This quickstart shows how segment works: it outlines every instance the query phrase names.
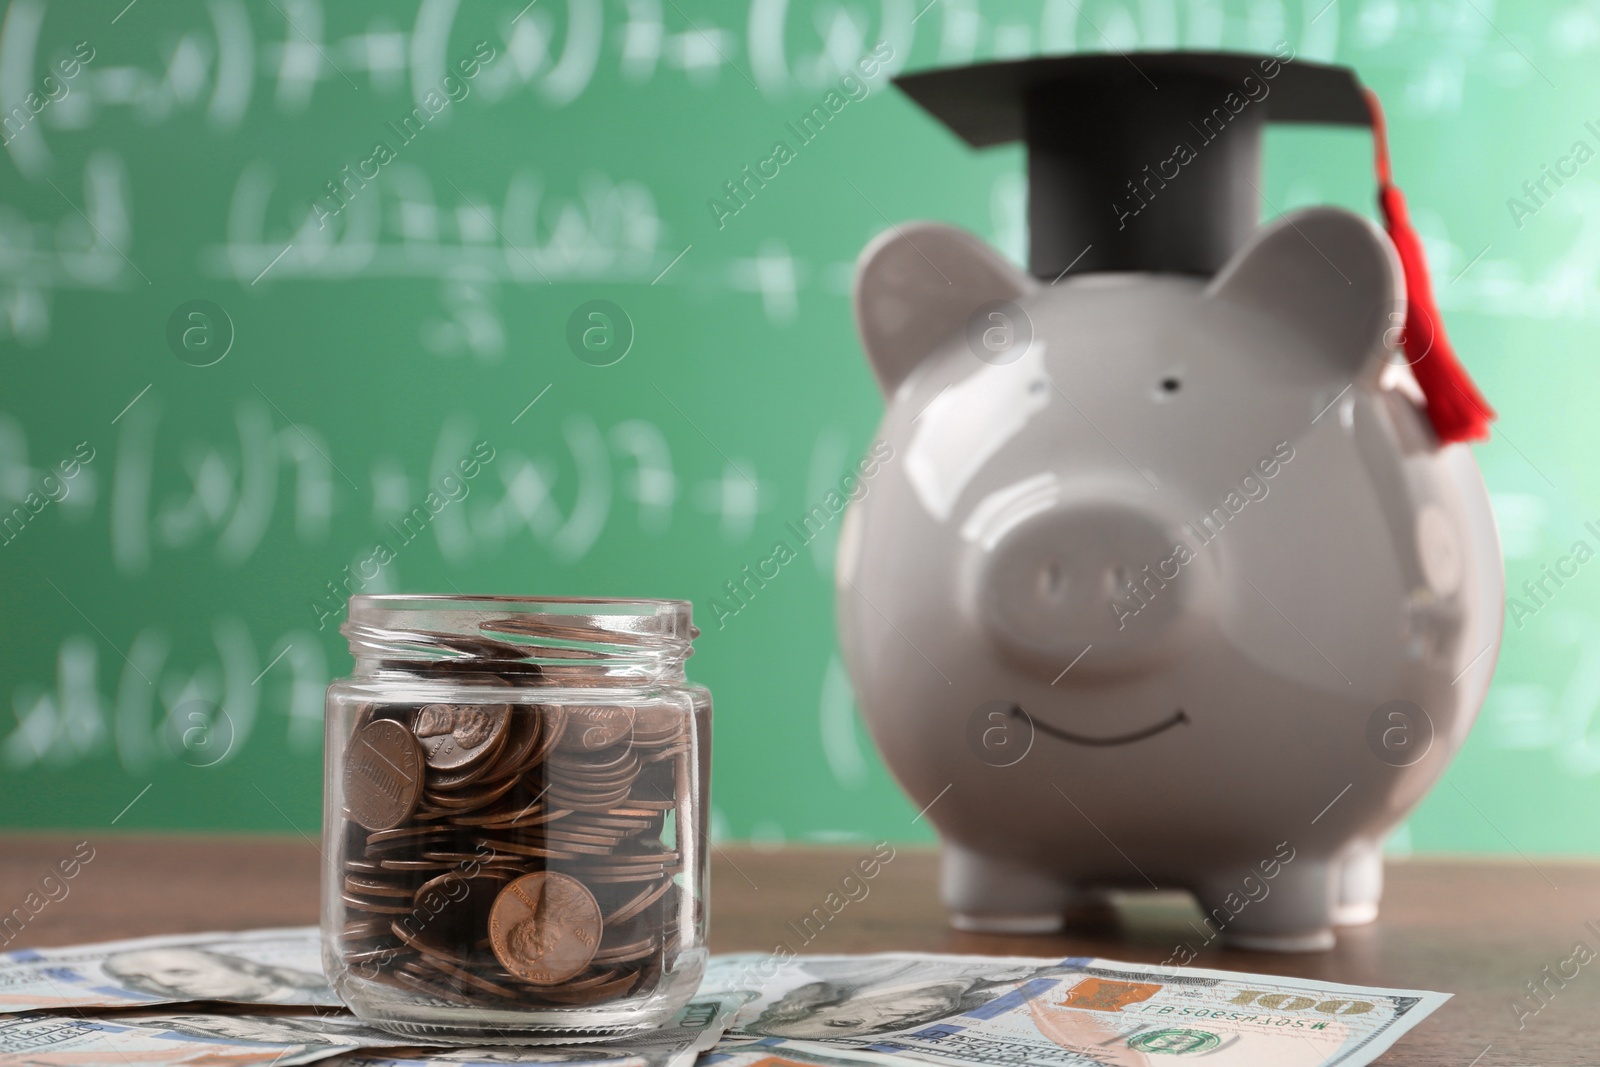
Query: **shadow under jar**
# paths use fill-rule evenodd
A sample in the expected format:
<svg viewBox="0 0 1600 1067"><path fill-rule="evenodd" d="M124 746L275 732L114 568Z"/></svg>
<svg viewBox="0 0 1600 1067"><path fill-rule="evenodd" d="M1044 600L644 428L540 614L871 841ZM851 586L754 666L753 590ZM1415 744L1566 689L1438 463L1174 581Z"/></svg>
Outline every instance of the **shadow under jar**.
<svg viewBox="0 0 1600 1067"><path fill-rule="evenodd" d="M684 662L692 652L691 604L682 601L443 596L352 596L343 632L355 659L354 674L327 690L322 925L324 965L334 989L358 1017L399 1034L450 1042L516 1041L533 1035L621 1033L662 1023L691 999L705 967L706 804L709 785L711 694L685 680Z"/></svg>

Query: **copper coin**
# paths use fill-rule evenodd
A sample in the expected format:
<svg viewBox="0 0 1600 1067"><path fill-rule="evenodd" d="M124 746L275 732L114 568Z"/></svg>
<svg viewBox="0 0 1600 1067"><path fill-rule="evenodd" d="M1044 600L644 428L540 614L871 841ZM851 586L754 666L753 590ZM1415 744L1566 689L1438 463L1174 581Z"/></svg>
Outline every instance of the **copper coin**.
<svg viewBox="0 0 1600 1067"><path fill-rule="evenodd" d="M611 915L604 918L607 926L622 923L638 915L659 899L675 884L670 879L664 881L658 886L648 887L637 896L620 907Z"/></svg>
<svg viewBox="0 0 1600 1067"><path fill-rule="evenodd" d="M413 730L424 751L428 767L440 770L458 770L490 757L504 740L511 710L507 705L465 705L436 703L421 707L413 722Z"/></svg>
<svg viewBox="0 0 1600 1067"><path fill-rule="evenodd" d="M649 955L659 949L661 942L658 936L650 935L629 944L602 948L593 956L593 961L598 964L611 964L634 961Z"/></svg>
<svg viewBox="0 0 1600 1067"><path fill-rule="evenodd" d="M567 711L568 721L566 730L558 746L559 751L594 752L611 747L630 735L633 728L635 709L624 706L568 706Z"/></svg>
<svg viewBox="0 0 1600 1067"><path fill-rule="evenodd" d="M542 993L545 998L560 1003L573 1005L595 1003L624 995L632 989L638 978L639 971L629 970L620 977L601 985L593 986L579 992L568 991L565 987L549 990Z"/></svg>
<svg viewBox="0 0 1600 1067"><path fill-rule="evenodd" d="M537 744L524 760L518 770L530 770L546 759L565 734L568 720L564 707L557 705L537 705L541 720L540 738Z"/></svg>
<svg viewBox="0 0 1600 1067"><path fill-rule="evenodd" d="M356 876L345 876L344 887L346 891L359 896L393 897L410 898L414 893L414 887L405 881L386 881Z"/></svg>
<svg viewBox="0 0 1600 1067"><path fill-rule="evenodd" d="M583 884L564 874L536 871L512 881L501 890L490 913L489 931L494 954L508 971L536 985L553 985L576 975L586 967L598 948L603 928L601 913L595 898Z"/></svg>
<svg viewBox="0 0 1600 1067"><path fill-rule="evenodd" d="M396 859L392 860L383 860L381 865L384 869L394 871L445 871L451 867L451 863L439 861L411 859Z"/></svg>
<svg viewBox="0 0 1600 1067"><path fill-rule="evenodd" d="M387 936L389 932L389 925L387 921L376 919L348 921L340 931L340 938L346 941L361 941Z"/></svg>
<svg viewBox="0 0 1600 1067"><path fill-rule="evenodd" d="M511 735L492 769L492 777L515 774L538 746L540 740L542 717L536 707L517 706L513 708L511 715Z"/></svg>
<svg viewBox="0 0 1600 1067"><path fill-rule="evenodd" d="M367 724L354 736L346 753L344 767L344 794L346 811L355 822L370 831L383 831L399 826L411 816L420 798L425 774L422 753L410 731L394 720L377 720Z"/></svg>
<svg viewBox="0 0 1600 1067"><path fill-rule="evenodd" d="M386 914L408 914L412 909L410 903L397 903L394 898L380 898L376 899L360 897L345 891L341 896L341 901L347 909L369 913Z"/></svg>
<svg viewBox="0 0 1600 1067"><path fill-rule="evenodd" d="M443 974L457 979L459 983L464 983L508 1000L517 1000L517 992L508 986L495 983L475 973L454 965L447 960L434 959L429 962L437 970Z"/></svg>
<svg viewBox="0 0 1600 1067"><path fill-rule="evenodd" d="M392 929L395 936L417 950L457 963L471 962L473 946L485 930L487 917L499 891L509 880L505 877L480 873L469 877L452 871L422 884L417 888L412 922L397 921Z"/></svg>
<svg viewBox="0 0 1600 1067"><path fill-rule="evenodd" d="M678 708L667 705L648 705L635 709L633 740L635 744L652 745L675 739L683 733L687 722L687 715Z"/></svg>
<svg viewBox="0 0 1600 1067"><path fill-rule="evenodd" d="M579 992L617 980L621 972L617 968L600 967L579 975L564 983L560 987L562 992ZM490 976L509 984L513 982L520 983L524 981L511 974L498 974ZM541 989L541 993L547 992Z"/></svg>
<svg viewBox="0 0 1600 1067"><path fill-rule="evenodd" d="M429 997L452 1004L475 1006L474 1000L468 996L442 985L437 972L432 972L418 961L402 965L390 972L393 979L406 986Z"/></svg>

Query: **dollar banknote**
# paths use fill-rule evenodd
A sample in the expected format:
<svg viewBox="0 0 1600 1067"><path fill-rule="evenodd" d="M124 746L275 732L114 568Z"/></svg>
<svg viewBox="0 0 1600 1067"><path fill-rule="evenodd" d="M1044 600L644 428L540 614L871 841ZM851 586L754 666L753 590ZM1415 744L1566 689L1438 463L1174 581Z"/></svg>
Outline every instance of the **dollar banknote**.
<svg viewBox="0 0 1600 1067"><path fill-rule="evenodd" d="M294 1065L314 1062L354 1048L392 1046L404 1039L376 1030L347 1015L279 1014L218 1014L173 1012L166 1014L127 1013L87 1016L30 1013L0 1018L0 1067L54 1067L149 1063L247 1067L254 1064Z"/></svg>
<svg viewBox="0 0 1600 1067"><path fill-rule="evenodd" d="M418 1067L425 1064L561 1064L570 1067L688 1067L717 1041L740 1002L731 998L697 998L658 1029L613 1040L473 1048L397 1047L407 1040L367 1025L348 1014L273 1013L123 1013L73 1017L34 1012L0 1019L0 1067L81 1067L100 1064L124 1067L138 1063L189 1064L224 1067L276 1064L280 1067L326 1060L348 1067Z"/></svg>
<svg viewBox="0 0 1600 1067"><path fill-rule="evenodd" d="M1371 988L1233 972L1122 963L1086 958L1045 959L893 954L876 956L716 957L701 991L726 991L746 1002L715 1055L730 1067L847 1061L884 1063L914 1061L958 1067L998 1064L1050 1067L1154 1067L1184 1056L1203 1057L1207 1067L1305 1067L1366 1065L1449 998L1447 993Z"/></svg>
<svg viewBox="0 0 1600 1067"><path fill-rule="evenodd" d="M119 941L56 949L21 950L0 954L0 1012L21 1012L70 1008L122 1008L208 1000L267 1005L338 1006L339 1000L324 979L320 958L320 937L315 926L230 933L213 933Z"/></svg>

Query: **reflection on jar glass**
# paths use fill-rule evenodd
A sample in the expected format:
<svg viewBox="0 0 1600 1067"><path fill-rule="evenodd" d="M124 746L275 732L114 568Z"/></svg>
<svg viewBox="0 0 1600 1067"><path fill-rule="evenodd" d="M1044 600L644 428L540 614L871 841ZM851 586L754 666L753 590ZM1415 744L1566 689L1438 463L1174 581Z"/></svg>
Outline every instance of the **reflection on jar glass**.
<svg viewBox="0 0 1600 1067"><path fill-rule="evenodd" d="M343 630L355 658L354 674L328 688L324 818L323 953L330 982L357 1016L397 1033L434 1040L511 1041L536 1032L623 1032L663 1022L692 997L705 967L705 805L709 787L710 693L685 681L684 662L692 652L691 606L679 601L440 596L354 596Z"/></svg>

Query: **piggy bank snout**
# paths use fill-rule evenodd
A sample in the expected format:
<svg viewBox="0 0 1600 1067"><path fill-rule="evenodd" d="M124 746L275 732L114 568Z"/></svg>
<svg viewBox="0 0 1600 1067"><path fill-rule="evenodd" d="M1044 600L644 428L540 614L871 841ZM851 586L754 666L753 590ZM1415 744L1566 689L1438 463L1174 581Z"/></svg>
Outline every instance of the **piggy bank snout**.
<svg viewBox="0 0 1600 1067"><path fill-rule="evenodd" d="M1184 620L1193 614L1200 578L1178 562L1173 527L1160 516L1135 506L1108 502L1062 505L1021 520L974 545L981 558L975 570L977 612L981 626L1002 654L1049 681L1075 663L1071 676L1085 679L1150 667L1173 653L1181 640Z"/></svg>

